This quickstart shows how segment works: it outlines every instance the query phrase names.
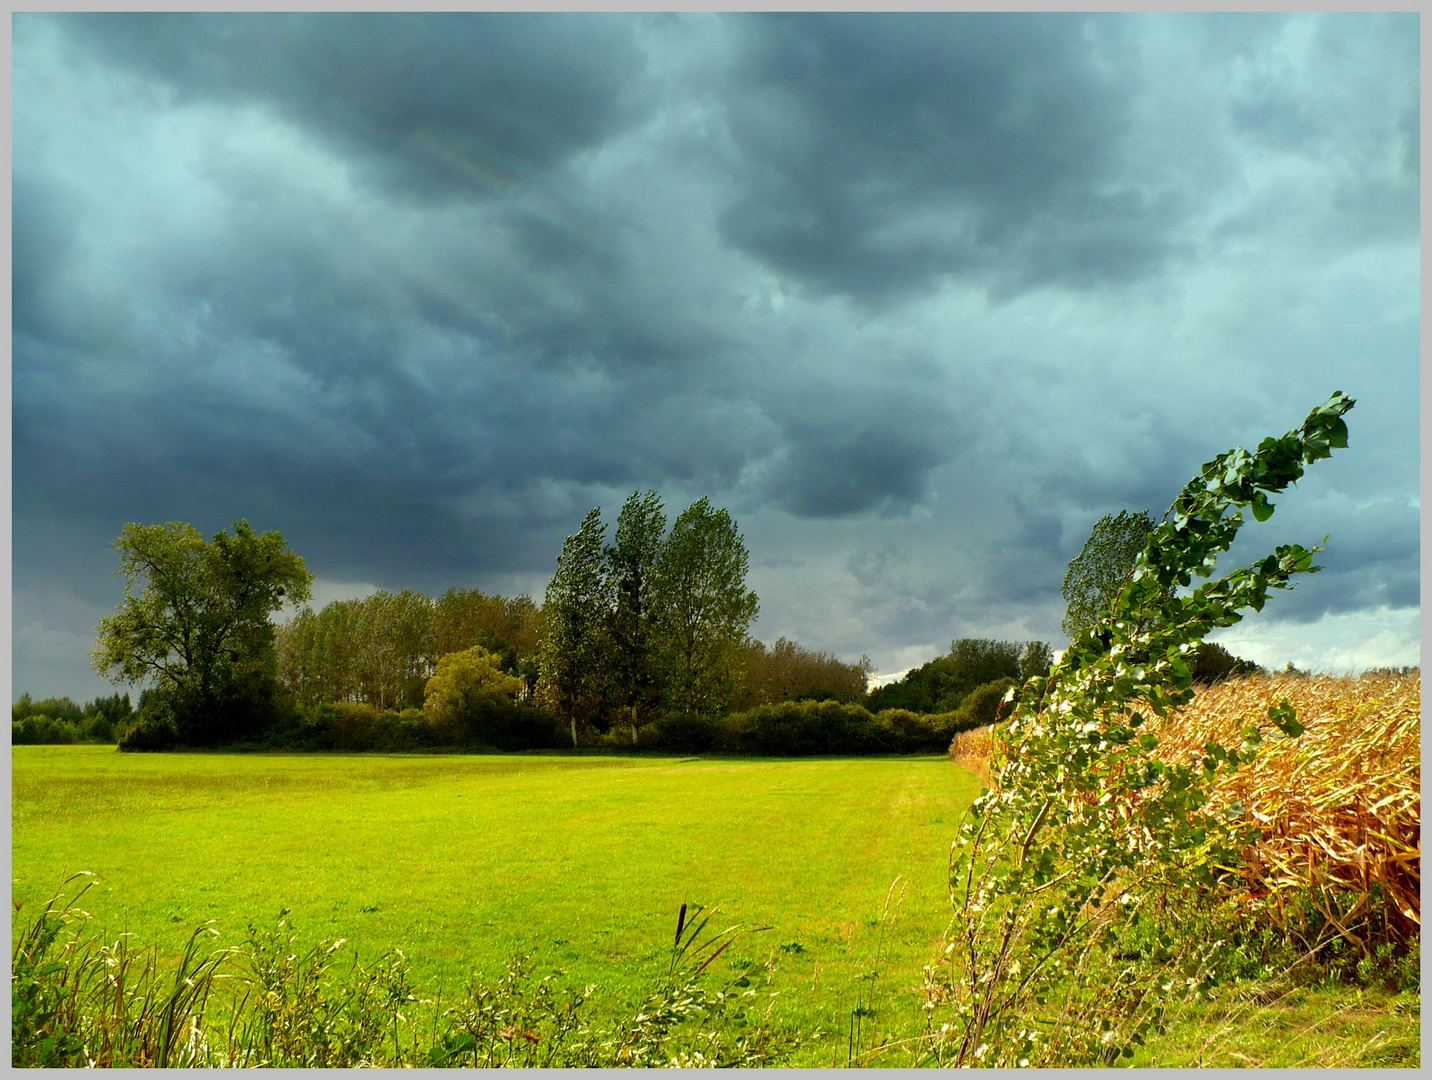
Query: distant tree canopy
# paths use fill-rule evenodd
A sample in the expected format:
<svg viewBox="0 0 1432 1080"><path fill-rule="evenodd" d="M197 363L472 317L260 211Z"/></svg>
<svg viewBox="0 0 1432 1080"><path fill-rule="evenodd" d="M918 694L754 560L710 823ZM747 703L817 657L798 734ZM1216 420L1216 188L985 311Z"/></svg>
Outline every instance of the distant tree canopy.
<svg viewBox="0 0 1432 1080"><path fill-rule="evenodd" d="M505 597L485 594L479 590L449 588L433 605L433 628L436 654L440 657L479 644L501 656L503 671L521 676L524 683L523 695L529 697L535 689L538 670L538 656L544 624L541 608L530 596Z"/></svg>
<svg viewBox="0 0 1432 1080"><path fill-rule="evenodd" d="M523 678L528 693L536 678L536 652L543 624L540 610L530 597L505 598L471 590L450 589L436 600L409 589L395 594L383 590L363 599L331 602L318 612L303 608L277 631L278 672L300 706L307 707L323 702L350 702L397 710L423 707L427 683L441 657L480 645L498 656L503 672Z"/></svg>
<svg viewBox="0 0 1432 1080"><path fill-rule="evenodd" d="M98 697L82 706L67 697L35 701L25 692L12 706L12 745L85 742L114 743L121 726L131 718L133 711L129 694Z"/></svg>
<svg viewBox="0 0 1432 1080"><path fill-rule="evenodd" d="M954 712L976 689L1004 679L1013 684L1047 672L1052 662L1052 653L1048 644L1040 641L1014 642L967 638L952 641L950 652L909 672L899 680L870 692L868 706L872 710L901 709L924 714Z"/></svg>
<svg viewBox="0 0 1432 1080"><path fill-rule="evenodd" d="M731 708L741 710L788 701L811 701L830 700L846 703L858 703L864 700L872 664L866 656L854 664L841 661L831 653L811 651L781 636L769 647L759 641L751 641L745 654L740 685L731 703Z"/></svg>
<svg viewBox="0 0 1432 1080"><path fill-rule="evenodd" d="M1096 522L1081 551L1070 563L1061 590L1067 606L1061 629L1072 638L1084 630L1097 624L1101 613L1108 609L1127 579L1154 526L1153 519L1147 511L1132 513L1123 510L1116 515L1105 515Z"/></svg>
<svg viewBox="0 0 1432 1080"><path fill-rule="evenodd" d="M188 525L128 526L118 542L127 583L125 603L98 627L95 667L121 681L150 682L132 719L127 697L79 708L72 702L16 703L15 741L60 741L120 734L123 749L258 741L290 747L396 749L443 745L483 745L512 749L580 743L583 733L609 740L659 724L654 745L684 745L675 731L706 732L718 719L796 703L889 712L882 724L904 734L870 736L868 748L932 745L956 726L989 722L1007 686L1050 668L1049 645L968 638L952 641L950 652L866 697L871 661L849 662L783 638L768 646L749 635L760 601L746 583L749 557L734 519L703 497L670 523L657 493L636 491L622 505L611 544L599 509L591 510L563 546L542 603L452 587L435 600L411 589L330 603L317 611L307 604L312 576L276 533L255 534L245 521L208 543ZM302 605L288 622L275 627L269 617L287 600ZM846 712L812 709L779 712L785 717L847 716ZM1231 661L1210 653L1204 668L1222 673Z"/></svg>
<svg viewBox="0 0 1432 1080"><path fill-rule="evenodd" d="M116 682L153 684L146 711L151 722L172 729L175 739L187 745L207 745L253 731L270 716L277 687L272 614L286 602L302 602L309 597L312 575L276 531L256 534L246 521L239 520L231 533L220 532L208 543L190 524L126 525L116 543L126 594L115 614L100 620L91 660L97 672Z"/></svg>
<svg viewBox="0 0 1432 1080"><path fill-rule="evenodd" d="M408 589L396 594L381 590L365 599L332 602L316 613L306 607L278 631L278 671L301 705L324 701L358 701L384 708L418 707L437 655L430 599Z"/></svg>
<svg viewBox="0 0 1432 1080"><path fill-rule="evenodd" d="M1189 665L1193 683L1207 685L1229 678L1263 673L1264 669L1260 665L1233 655L1217 643L1201 641L1191 651Z"/></svg>

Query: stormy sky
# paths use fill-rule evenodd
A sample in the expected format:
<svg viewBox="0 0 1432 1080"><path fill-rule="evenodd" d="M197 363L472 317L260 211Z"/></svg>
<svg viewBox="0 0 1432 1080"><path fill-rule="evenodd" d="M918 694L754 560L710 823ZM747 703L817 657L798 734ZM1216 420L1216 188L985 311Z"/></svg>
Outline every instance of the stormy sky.
<svg viewBox="0 0 1432 1080"><path fill-rule="evenodd" d="M542 594L561 543L593 505L614 516L633 489L658 489L672 516L704 494L731 511L747 540L763 640L784 635L891 674L934 657L957 636L1045 639L1062 648L1060 582L1098 516L1128 508L1162 512L1199 465L1220 451L1289 430L1335 389L1355 397L1349 449L1314 467L1265 525L1248 528L1228 568L1285 542L1328 539L1323 569L1220 638L1251 660L1333 670L1417 663L1419 651L1419 28L1417 15L131 15L17 14L13 19L12 210L12 691L89 697L108 690L87 666L94 625L123 595L111 543L126 522L188 521L209 535L240 518L282 533L318 576L318 601L400 588Z"/></svg>

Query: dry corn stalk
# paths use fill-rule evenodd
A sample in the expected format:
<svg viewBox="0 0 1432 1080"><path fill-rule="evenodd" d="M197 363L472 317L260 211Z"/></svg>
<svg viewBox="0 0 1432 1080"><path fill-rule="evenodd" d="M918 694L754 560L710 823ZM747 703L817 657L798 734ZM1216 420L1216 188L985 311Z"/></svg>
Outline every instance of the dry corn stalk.
<svg viewBox="0 0 1432 1080"><path fill-rule="evenodd" d="M1301 931L1301 914L1284 903L1289 889L1305 890L1330 925L1359 948L1388 938L1406 941L1420 932L1420 671L1408 675L1369 673L1359 677L1281 675L1232 679L1199 692L1191 703L1174 712L1160 725L1158 757L1168 762L1197 763L1208 741L1237 746L1245 727L1259 725L1266 739L1253 763L1219 781L1211 796L1216 805L1240 804L1263 831L1262 840L1245 854L1251 896L1284 931ZM1306 732L1292 740L1269 731L1267 708L1286 699L1292 703Z"/></svg>

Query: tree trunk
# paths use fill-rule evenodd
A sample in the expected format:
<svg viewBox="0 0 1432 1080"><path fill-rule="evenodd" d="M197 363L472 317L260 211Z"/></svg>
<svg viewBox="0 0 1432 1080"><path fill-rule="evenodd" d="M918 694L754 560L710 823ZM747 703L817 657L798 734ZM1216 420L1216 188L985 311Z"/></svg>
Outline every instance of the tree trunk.
<svg viewBox="0 0 1432 1080"><path fill-rule="evenodd" d="M632 720L631 727L633 743L634 747L637 743L637 707L634 703L632 706Z"/></svg>
<svg viewBox="0 0 1432 1080"><path fill-rule="evenodd" d="M571 718L571 735L574 749L578 747L577 728L575 717Z"/></svg>

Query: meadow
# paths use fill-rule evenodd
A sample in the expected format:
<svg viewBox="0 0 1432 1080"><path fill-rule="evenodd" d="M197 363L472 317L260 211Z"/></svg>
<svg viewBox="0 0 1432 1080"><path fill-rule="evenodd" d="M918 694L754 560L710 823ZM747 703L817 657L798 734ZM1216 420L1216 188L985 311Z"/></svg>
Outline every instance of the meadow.
<svg viewBox="0 0 1432 1080"><path fill-rule="evenodd" d="M800 1034L788 1064L907 1064L899 1040L923 1031L921 969L938 951L952 915L946 864L960 818L989 775L990 731L961 734L948 757L750 759L538 753L504 755L438 754L122 753L96 744L12 747L12 884L17 928L33 918L68 874L93 873L84 901L90 936L157 946L161 969L173 970L195 927L213 920L219 946L245 944L249 926L272 930L284 908L304 947L344 938L331 968L341 977L351 957L370 965L391 948L403 950L418 994L449 1003L473 976L498 986L513 955L529 955L534 976L554 973L559 987L595 986L587 1012L601 1025L635 1016L669 961L679 905L721 905L713 927L770 928L734 941L705 978L714 987L745 977L776 1030ZM1336 919L1352 911L1346 898L1380 896L1415 909L1420 831L1420 677L1371 674L1358 679L1282 677L1234 680L1204 691L1166 721L1162 751L1172 760L1257 718L1275 698L1293 700L1308 729L1296 741L1270 741L1250 766L1214 790L1216 801L1236 797L1263 823L1264 838L1250 858L1292 888L1313 876L1338 889L1318 893ZM1416 1065L1420 1059L1420 993L1401 971L1418 956L1282 968L1300 950L1283 948L1261 962L1252 956L1213 998L1177 1006L1168 1033L1137 1051L1132 1065ZM1265 904L1249 916L1297 941L1291 913ZM883 1039L894 1049L867 1057Z"/></svg>
<svg viewBox="0 0 1432 1080"><path fill-rule="evenodd" d="M910 1032L920 1027L919 971L937 947L948 920L947 857L958 819L981 785L947 758L748 760L536 755L433 755L123 754L98 746L25 746L12 749L12 889L23 910L41 907L68 872L91 870L95 882L82 904L109 933L126 930L172 959L198 924L215 919L225 944L243 940L247 924L272 925L283 907L306 942L340 937L365 960L399 946L412 964L413 983L429 992L455 989L473 972L495 979L512 953L531 953L536 971L561 970L564 985L597 984L593 999L629 1005L666 961L680 904L721 904L720 922L772 929L742 939L718 961L728 977L775 963L767 992L777 992L773 1014L808 1032L843 1032L854 1009L871 1001L870 971L880 971L879 1027ZM834 1053L811 1045L812 1060Z"/></svg>

